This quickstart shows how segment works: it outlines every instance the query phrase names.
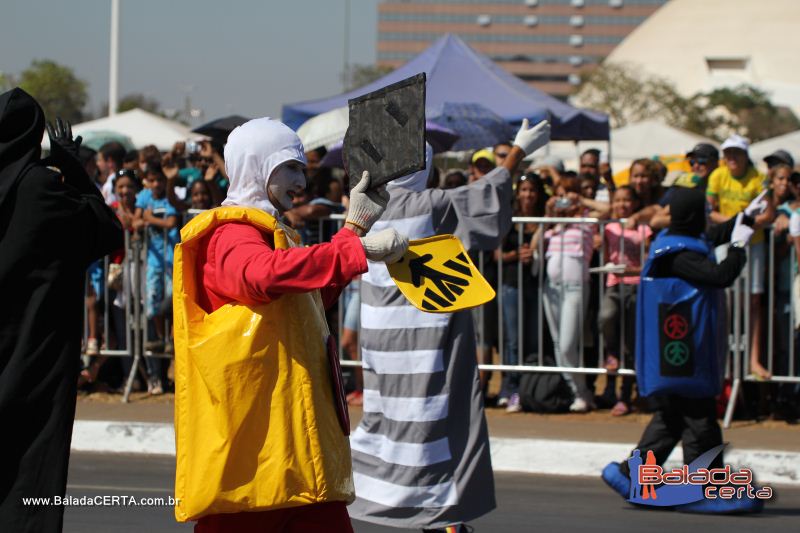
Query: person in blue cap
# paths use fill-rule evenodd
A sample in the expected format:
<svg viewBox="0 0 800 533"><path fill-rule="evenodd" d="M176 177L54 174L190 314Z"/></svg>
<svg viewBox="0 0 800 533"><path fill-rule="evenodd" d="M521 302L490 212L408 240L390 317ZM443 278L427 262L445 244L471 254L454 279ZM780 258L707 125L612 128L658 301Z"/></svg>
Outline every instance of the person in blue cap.
<svg viewBox="0 0 800 533"><path fill-rule="evenodd" d="M660 233L650 247L650 255L643 269L637 312L637 377L640 393L647 398L655 412L633 453L640 455L653 451L658 465L662 466L678 442L682 440L684 464L690 464L701 455L722 443L722 434L716 415L716 396L720 391L727 348L723 289L732 285L747 262L746 247L753 233L754 217L767 206L762 194L742 212L725 223L706 229L707 209L703 190L679 187L670 200L671 223L668 229ZM710 513L753 512L761 509L761 500L717 500L705 500L680 506L679 510ZM603 469L602 479L624 498L628 498L631 484L628 462L612 462ZM713 247L731 242L731 249L725 261L716 263ZM723 460L721 452L708 468L722 468Z"/></svg>

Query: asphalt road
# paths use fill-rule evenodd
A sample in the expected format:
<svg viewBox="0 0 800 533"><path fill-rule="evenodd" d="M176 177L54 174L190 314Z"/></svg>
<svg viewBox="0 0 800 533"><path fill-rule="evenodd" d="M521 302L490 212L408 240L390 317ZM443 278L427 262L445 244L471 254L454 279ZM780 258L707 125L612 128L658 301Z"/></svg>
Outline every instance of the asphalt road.
<svg viewBox="0 0 800 533"><path fill-rule="evenodd" d="M682 533L696 531L704 533L745 531L776 532L796 531L800 518L800 488L775 488L776 498L767 504L766 511L758 516L739 517L686 515L669 511L640 510L626 504L597 478L564 477L503 473L495 475L498 509L471 524L477 532L528 531L583 531L636 532L649 530ZM71 497L115 495L142 498L167 498L172 494L174 465L174 458L91 454L72 454L67 493ZM125 533L191 531L192 525L175 523L171 506L66 507L64 531L79 533ZM397 533L404 530L375 526L361 522L353 522L357 533Z"/></svg>

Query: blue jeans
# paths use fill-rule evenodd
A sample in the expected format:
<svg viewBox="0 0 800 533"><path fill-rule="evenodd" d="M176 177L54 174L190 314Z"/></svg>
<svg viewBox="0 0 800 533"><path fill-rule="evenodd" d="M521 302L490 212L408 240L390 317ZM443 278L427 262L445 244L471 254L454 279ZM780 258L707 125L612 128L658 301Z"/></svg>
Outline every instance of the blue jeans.
<svg viewBox="0 0 800 533"><path fill-rule="evenodd" d="M579 367L582 362L582 355L580 351L580 340L583 330L583 322L586 316L590 289L588 285L577 283L554 283L548 279L544 294L544 308L551 335L553 340L556 362L558 366L572 368ZM586 384L586 375L578 373L572 374L564 372L563 376L575 396L588 401L592 401L593 395Z"/></svg>

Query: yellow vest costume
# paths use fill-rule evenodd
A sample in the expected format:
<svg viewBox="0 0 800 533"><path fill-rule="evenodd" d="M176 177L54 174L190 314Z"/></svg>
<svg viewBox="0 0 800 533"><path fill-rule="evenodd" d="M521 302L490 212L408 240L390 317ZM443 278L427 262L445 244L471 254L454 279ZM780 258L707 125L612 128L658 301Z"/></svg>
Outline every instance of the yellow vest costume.
<svg viewBox="0 0 800 533"><path fill-rule="evenodd" d="M332 501L352 502L354 498L349 441L341 429L334 406L332 383L325 343L329 334L319 291L300 294L285 294L271 303L250 307L232 302L208 314L198 304L197 256L206 236L221 225L230 222L247 223L273 236L275 249L285 249L298 244L294 233L265 212L253 208L221 207L200 214L181 230L182 243L175 248L173 301L174 311L175 367L176 500L175 516L181 522L213 514L268 510Z"/></svg>

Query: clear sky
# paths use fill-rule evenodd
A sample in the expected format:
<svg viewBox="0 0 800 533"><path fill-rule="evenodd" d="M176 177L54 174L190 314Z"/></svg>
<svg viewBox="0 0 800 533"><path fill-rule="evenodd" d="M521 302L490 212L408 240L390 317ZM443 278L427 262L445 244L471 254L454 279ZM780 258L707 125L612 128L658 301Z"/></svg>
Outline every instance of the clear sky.
<svg viewBox="0 0 800 533"><path fill-rule="evenodd" d="M142 93L159 101L163 108L183 108L186 93L190 92L193 107L201 108L205 115L194 124L229 114L279 117L282 104L328 96L342 92L341 74L344 60L345 0L120 0L119 94ZM109 45L111 0L3 0L0 21L0 72L17 75L35 59L50 59L72 68L78 76L89 83L90 111L97 113L100 105L108 100ZM350 63L372 64L376 59L377 0L350 0Z"/></svg>

